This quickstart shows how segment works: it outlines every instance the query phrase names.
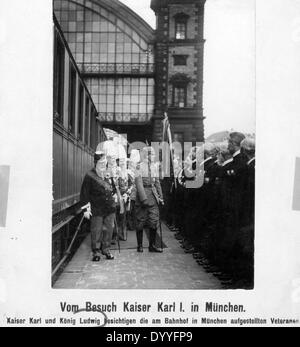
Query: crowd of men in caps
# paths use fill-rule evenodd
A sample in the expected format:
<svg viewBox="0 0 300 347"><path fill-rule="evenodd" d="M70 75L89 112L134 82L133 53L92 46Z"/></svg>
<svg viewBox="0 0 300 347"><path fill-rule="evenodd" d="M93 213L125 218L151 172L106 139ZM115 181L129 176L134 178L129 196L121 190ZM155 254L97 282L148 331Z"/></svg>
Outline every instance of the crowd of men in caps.
<svg viewBox="0 0 300 347"><path fill-rule="evenodd" d="M186 253L193 255L197 262L209 272L217 274L223 282L230 278L237 282L241 281L249 287L253 287L254 267L254 211L255 189L255 138L233 131L223 143L204 143L202 147L193 146L188 155L182 159L173 153L172 177L161 180L161 167L153 148L149 146L139 151L133 149L129 158L118 158L108 153L105 149L99 150L95 153L95 167L85 175L81 191L81 199L85 217L91 221L90 225L91 233L92 261L99 262L102 255L109 260L115 259L110 248L119 240L127 241L127 229L136 230L137 252L141 254L144 250L144 233L146 229L149 240L149 253L163 253L163 244L159 229L162 217ZM199 185L192 184L200 177L201 181Z"/></svg>

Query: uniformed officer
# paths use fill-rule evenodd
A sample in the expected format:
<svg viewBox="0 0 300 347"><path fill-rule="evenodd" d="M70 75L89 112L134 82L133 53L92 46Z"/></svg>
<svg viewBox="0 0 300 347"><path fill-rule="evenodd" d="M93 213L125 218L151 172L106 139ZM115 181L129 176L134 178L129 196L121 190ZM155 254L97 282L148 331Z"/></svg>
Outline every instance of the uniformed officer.
<svg viewBox="0 0 300 347"><path fill-rule="evenodd" d="M223 165L222 195L223 209L224 213L223 216L223 223L224 241L223 245L224 249L224 259L223 264L225 264L226 268L229 272L234 273L236 264L238 260L238 256L237 255L239 250L238 243L238 236L241 225L241 218L240 220L242 206L243 188L243 183L245 175L246 163L246 159L243 153L241 153L241 142L245 139L245 135L239 132L234 132L230 134L228 145L228 149L233 158Z"/></svg>
<svg viewBox="0 0 300 347"><path fill-rule="evenodd" d="M246 160L246 172L244 182L244 188L243 186L244 195L243 199L244 217L242 221L243 225L254 225L254 208L255 202L254 204L255 196L255 138L247 138L241 142L241 153L245 156Z"/></svg>
<svg viewBox="0 0 300 347"><path fill-rule="evenodd" d="M239 260L239 266L236 268L240 278L245 280L249 287L253 287L254 273L254 223L255 215L254 217L255 205L255 138L247 138L241 142L241 151L246 159L246 169L244 177L243 186L242 209L240 215L240 227L238 240Z"/></svg>
<svg viewBox="0 0 300 347"><path fill-rule="evenodd" d="M135 181L137 166L139 165L140 159L140 154L139 150L133 149L132 149L130 154L130 158L128 160L128 171L127 169L129 181L131 182L131 190L128 203L127 210L127 214L128 226L129 230L136 230L135 225L136 220L135 219L135 213L134 202L132 199L133 194L135 190Z"/></svg>
<svg viewBox="0 0 300 347"><path fill-rule="evenodd" d="M184 235L185 239L182 245L186 252L193 252L193 247L195 240L195 236L196 220L198 216L198 208L201 209L201 201L203 201L199 199L199 187L196 188L197 173L203 160L203 149L200 147L193 147L184 162L183 179L185 189L184 192Z"/></svg>
<svg viewBox="0 0 300 347"><path fill-rule="evenodd" d="M229 170L229 166L233 160L232 155L228 148L228 143L224 142L219 145L218 162L219 165L218 172L215 183L216 194L216 198L215 217L216 225L215 260L218 265L223 265L224 261L224 257L226 257L227 241L227 225L229 222L231 210L230 186L228 182L226 181L228 177L226 172ZM230 234L230 228L229 231Z"/></svg>
<svg viewBox="0 0 300 347"><path fill-rule="evenodd" d="M96 152L94 157L95 167L86 174L82 185L80 198L82 205L91 207L86 209L85 214L86 219L91 219L91 244L93 255L93 261L97 262L100 261L101 252L109 260L113 260L114 258L110 251L115 218L116 204L116 192L110 181L110 176L107 170L107 160L103 152Z"/></svg>
<svg viewBox="0 0 300 347"><path fill-rule="evenodd" d="M233 159L229 167L228 174L230 176L234 177L234 179L233 180L236 186L236 189L240 189L239 183L242 176L244 172L246 163L246 159L245 155L241 152L241 144L244 139L245 139L245 135L241 133L238 132L234 132L230 134L228 145L229 152L233 155L232 156Z"/></svg>
<svg viewBox="0 0 300 347"><path fill-rule="evenodd" d="M127 168L127 159L123 158L119 159L119 163L117 175L117 183L119 190L120 194L119 199L120 201L117 215L117 219L119 231L119 239L123 241L127 241L127 213L130 209L130 198L133 187L133 179L129 172Z"/></svg>
<svg viewBox="0 0 300 347"><path fill-rule="evenodd" d="M149 228L149 252L154 252L161 253L162 249L156 247L156 240L157 228L160 216L159 209L159 204L164 204L162 191L159 176L159 171L157 166L154 162L155 158L155 150L151 147L145 147L141 152L141 161L139 168L136 172L135 183L135 188L132 195L132 199L135 203L136 232L137 238L137 252L143 252L143 232L144 228Z"/></svg>
<svg viewBox="0 0 300 347"><path fill-rule="evenodd" d="M215 245L215 200L216 194L215 189L215 182L218 170L218 165L216 161L216 154L217 156L216 146L212 143L208 142L204 144L204 156L205 160L201 163L200 170L203 170L204 180L203 185L199 194L199 199L201 199L201 210L198 210L198 217L196 233L197 237L196 248L201 251L205 253L209 256L212 252L211 250Z"/></svg>
<svg viewBox="0 0 300 347"><path fill-rule="evenodd" d="M184 162L184 167L179 176L179 180L180 184L184 187L183 194L183 201L184 221L182 233L183 239L182 247L188 252L194 252L193 246L195 233L195 226L196 228L195 220L198 216L198 211L202 209L201 204L202 200L198 198L202 187L203 179L198 171L201 170L201 164L204 158L204 154L203 147L195 146L190 151Z"/></svg>
<svg viewBox="0 0 300 347"><path fill-rule="evenodd" d="M211 188L213 180L213 176L212 172L215 165L215 148L214 144L208 142L203 145L202 149L203 155L198 155L199 159L202 158L196 167L199 183L199 187L190 190L189 199L191 199L191 216L189 216L191 223L189 227L189 238L192 244L193 245L185 250L186 253L193 253L197 250L205 248L208 249L207 227L208 229L211 208L213 197L211 194Z"/></svg>

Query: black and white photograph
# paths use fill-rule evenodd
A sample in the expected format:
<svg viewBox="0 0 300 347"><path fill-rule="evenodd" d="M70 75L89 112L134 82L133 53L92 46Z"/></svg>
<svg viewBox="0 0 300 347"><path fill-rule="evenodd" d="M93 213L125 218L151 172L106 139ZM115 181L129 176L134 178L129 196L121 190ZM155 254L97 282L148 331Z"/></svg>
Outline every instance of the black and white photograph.
<svg viewBox="0 0 300 347"><path fill-rule="evenodd" d="M300 142L300 0L0 0L0 327L103 327L98 340L105 343L193 343L199 327L300 327Z"/></svg>
<svg viewBox="0 0 300 347"><path fill-rule="evenodd" d="M99 0L89 1L53 0L54 51L53 200L53 288L94 289L254 289L255 119L255 0L206 1L202 0L162 1L138 1Z"/></svg>

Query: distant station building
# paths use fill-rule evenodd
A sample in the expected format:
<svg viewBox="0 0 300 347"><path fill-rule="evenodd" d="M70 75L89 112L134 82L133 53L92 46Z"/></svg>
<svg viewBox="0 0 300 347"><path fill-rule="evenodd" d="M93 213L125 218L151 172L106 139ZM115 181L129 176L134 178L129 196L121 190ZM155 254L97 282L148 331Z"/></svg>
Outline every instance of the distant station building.
<svg viewBox="0 0 300 347"><path fill-rule="evenodd" d="M86 85L97 109L99 119L102 125L127 136L129 142L138 141L160 141L162 134L162 120L166 111L168 114L174 139L178 141L202 141L204 136L202 98L203 94L203 67L204 45L203 32L205 0L151 0L151 7L157 18L157 31L153 30L143 19L118 0L54 0L54 12Z"/></svg>
<svg viewBox="0 0 300 347"><path fill-rule="evenodd" d="M167 110L174 138L181 142L186 141L203 141L204 135L202 99L203 95L203 69L204 47L203 31L204 23L204 10L205 0L151 0L151 7L155 12L157 18L155 67L156 69L156 96L154 120L154 139L159 141L161 132L161 120L164 112Z"/></svg>

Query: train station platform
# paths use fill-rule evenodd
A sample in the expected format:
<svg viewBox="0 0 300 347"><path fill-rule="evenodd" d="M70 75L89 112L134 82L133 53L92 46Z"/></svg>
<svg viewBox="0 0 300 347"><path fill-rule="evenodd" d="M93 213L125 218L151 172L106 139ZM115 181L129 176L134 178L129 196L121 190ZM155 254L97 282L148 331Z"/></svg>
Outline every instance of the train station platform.
<svg viewBox="0 0 300 347"><path fill-rule="evenodd" d="M90 235L86 238L53 287L59 289L168 289L189 290L222 289L222 285L216 277L208 273L200 266L196 262L191 254L186 254L180 246L180 244L174 237L174 233L169 230L165 224L163 224L163 240L166 247L162 254L148 253L148 241L146 236L144 236L144 253L137 253L136 248L136 243L135 232L131 231L128 234L128 240L121 242L121 253L115 245L112 251L116 259L112 261L107 260L103 257L99 263L95 263L91 262Z"/></svg>

